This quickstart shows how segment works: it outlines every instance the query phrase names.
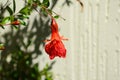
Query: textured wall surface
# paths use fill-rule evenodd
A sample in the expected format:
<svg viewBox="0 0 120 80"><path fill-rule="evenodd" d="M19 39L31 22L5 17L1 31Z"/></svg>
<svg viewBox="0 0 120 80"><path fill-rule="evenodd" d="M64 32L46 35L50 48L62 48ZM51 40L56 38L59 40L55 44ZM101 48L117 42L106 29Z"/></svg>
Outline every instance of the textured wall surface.
<svg viewBox="0 0 120 80"><path fill-rule="evenodd" d="M73 2L72 6L70 7L66 7L62 10L58 9L59 5L57 6L55 10L59 10L57 11L62 13L60 14L67 19L66 21L60 20L58 20L58 23L60 27L61 34L65 35L64 36L69 38L69 41L64 41L65 44L67 48L67 55L66 59L60 59L56 58L56 63L53 68L55 77L56 79L54 80L120 80L120 0L82 0L84 4L84 8L83 12L79 11L81 10L80 6L78 2Z"/></svg>
<svg viewBox="0 0 120 80"><path fill-rule="evenodd" d="M76 0L72 0L72 1L76 1L69 7L65 6L65 7L61 9L61 3L60 5L58 4L54 10L55 11L65 18L66 18L66 21L59 19L57 21L59 25L60 29L60 33L66 37L69 38L69 41L64 41L65 45L67 49L67 56L65 59L55 58L56 63L53 66L54 76L55 80L120 80L120 0L81 0L84 4L84 8L83 12L81 12L81 8L79 4ZM40 65L44 66L45 61L46 62L51 62L49 59L48 55L45 53L44 55L34 62L40 62ZM63 2L63 0L59 0L59 2ZM44 53L44 48L43 51Z"/></svg>

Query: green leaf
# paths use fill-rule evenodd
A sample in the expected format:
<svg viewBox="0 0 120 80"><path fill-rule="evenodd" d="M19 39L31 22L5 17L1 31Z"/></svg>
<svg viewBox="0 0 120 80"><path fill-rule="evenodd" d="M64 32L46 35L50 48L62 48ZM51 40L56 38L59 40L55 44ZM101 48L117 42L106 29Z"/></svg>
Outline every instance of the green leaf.
<svg viewBox="0 0 120 80"><path fill-rule="evenodd" d="M32 0L28 0L28 4L31 4L32 2Z"/></svg>
<svg viewBox="0 0 120 80"><path fill-rule="evenodd" d="M53 17L57 19L61 16L57 15L55 16Z"/></svg>
<svg viewBox="0 0 120 80"><path fill-rule="evenodd" d="M26 18L29 19L29 16L27 15L23 15L23 18L26 19Z"/></svg>
<svg viewBox="0 0 120 80"><path fill-rule="evenodd" d="M27 5L26 7L22 8L19 12L22 14L26 15L30 14L30 10Z"/></svg>
<svg viewBox="0 0 120 80"><path fill-rule="evenodd" d="M13 12L15 12L16 8L16 4L15 0L13 0Z"/></svg>
<svg viewBox="0 0 120 80"><path fill-rule="evenodd" d="M15 17L14 19L14 16L10 16L10 20L11 22L14 21Z"/></svg>
<svg viewBox="0 0 120 80"><path fill-rule="evenodd" d="M0 47L5 45L1 43L0 42Z"/></svg>
<svg viewBox="0 0 120 80"><path fill-rule="evenodd" d="M12 9L8 6L6 8L8 11L11 16L13 13Z"/></svg>
<svg viewBox="0 0 120 80"><path fill-rule="evenodd" d="M4 50L5 49L4 44L0 44L0 50Z"/></svg>
<svg viewBox="0 0 120 80"><path fill-rule="evenodd" d="M29 19L29 16L28 15L20 14L16 16L18 17L16 18L19 18L21 20L25 19Z"/></svg>
<svg viewBox="0 0 120 80"><path fill-rule="evenodd" d="M47 8L48 6L49 8L50 2L49 4L49 0L43 0L42 4Z"/></svg>
<svg viewBox="0 0 120 80"><path fill-rule="evenodd" d="M13 26L16 30L17 29L19 28L15 25L12 25L12 28Z"/></svg>
<svg viewBox="0 0 120 80"><path fill-rule="evenodd" d="M5 17L2 21L2 23L3 25L10 21L10 17Z"/></svg>
<svg viewBox="0 0 120 80"><path fill-rule="evenodd" d="M33 68L36 72L39 71L38 67L38 63L37 63L35 64L34 64Z"/></svg>
<svg viewBox="0 0 120 80"><path fill-rule="evenodd" d="M26 26L26 22L23 20L19 20L22 25Z"/></svg>

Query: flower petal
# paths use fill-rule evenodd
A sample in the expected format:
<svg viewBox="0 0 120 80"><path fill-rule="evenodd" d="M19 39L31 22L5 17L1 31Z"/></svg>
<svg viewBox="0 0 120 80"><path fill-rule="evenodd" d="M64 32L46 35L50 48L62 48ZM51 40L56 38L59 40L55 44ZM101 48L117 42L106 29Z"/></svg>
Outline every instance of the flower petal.
<svg viewBox="0 0 120 80"><path fill-rule="evenodd" d="M49 56L50 58L51 59L55 59L53 58L57 56L60 57L65 58L66 56L66 50L64 46L64 45L61 40L55 40L57 39L53 40L47 44L46 43L45 50Z"/></svg>

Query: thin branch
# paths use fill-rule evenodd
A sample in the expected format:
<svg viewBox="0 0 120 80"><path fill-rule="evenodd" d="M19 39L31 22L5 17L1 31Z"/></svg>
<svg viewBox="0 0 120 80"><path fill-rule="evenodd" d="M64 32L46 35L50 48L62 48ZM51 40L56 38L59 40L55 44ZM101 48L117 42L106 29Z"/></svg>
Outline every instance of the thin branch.
<svg viewBox="0 0 120 80"><path fill-rule="evenodd" d="M82 12L84 7L84 6L82 2L80 1L82 0L75 0L78 1L82 8Z"/></svg>
<svg viewBox="0 0 120 80"><path fill-rule="evenodd" d="M51 13L50 13L46 7L42 6L42 9L43 7L46 11L51 17L52 19L53 17ZM62 20L67 20L61 16L52 10L53 13L59 16L60 16L60 18L64 19Z"/></svg>
<svg viewBox="0 0 120 80"><path fill-rule="evenodd" d="M53 18L52 14L50 13L46 7L42 6L40 7L44 8L47 13L48 13L51 18Z"/></svg>
<svg viewBox="0 0 120 80"><path fill-rule="evenodd" d="M59 18L62 18L63 20L67 20L55 12L53 11L52 10L53 13L59 16L61 17Z"/></svg>

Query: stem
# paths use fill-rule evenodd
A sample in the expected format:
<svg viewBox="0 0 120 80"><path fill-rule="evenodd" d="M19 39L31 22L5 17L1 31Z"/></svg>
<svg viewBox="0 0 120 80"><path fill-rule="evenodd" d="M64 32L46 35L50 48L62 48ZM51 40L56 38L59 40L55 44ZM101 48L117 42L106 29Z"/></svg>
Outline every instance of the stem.
<svg viewBox="0 0 120 80"><path fill-rule="evenodd" d="M84 6L82 2L80 1L82 0L75 0L78 1L82 8L81 12L82 11L83 11Z"/></svg>
<svg viewBox="0 0 120 80"><path fill-rule="evenodd" d="M52 19L53 17L51 13L50 14L47 8L43 6L40 6L45 9L47 13L51 16ZM59 18L62 18L63 20L67 20L61 16L60 15L53 11L52 10L53 13L59 16L61 17Z"/></svg>
<svg viewBox="0 0 120 80"><path fill-rule="evenodd" d="M59 16L64 20L67 20L55 12L53 11L52 10L53 13Z"/></svg>
<svg viewBox="0 0 120 80"><path fill-rule="evenodd" d="M40 7L44 8L47 13L48 13L51 18L53 18L52 14L48 11L46 7L42 6Z"/></svg>

